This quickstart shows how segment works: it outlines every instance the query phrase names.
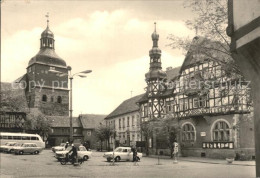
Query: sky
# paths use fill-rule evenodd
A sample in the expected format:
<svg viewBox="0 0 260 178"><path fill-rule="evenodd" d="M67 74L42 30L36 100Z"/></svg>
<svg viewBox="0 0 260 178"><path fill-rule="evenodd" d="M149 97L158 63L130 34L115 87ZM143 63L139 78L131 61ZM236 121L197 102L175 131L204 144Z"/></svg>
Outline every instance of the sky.
<svg viewBox="0 0 260 178"><path fill-rule="evenodd" d="M156 29L160 36L159 41L159 48L163 51L161 56L163 71L168 67L176 67L181 65L185 57L183 52L167 46L170 42L167 38L168 34L173 34L177 36L184 37L188 36L192 38L196 34L185 26L185 20L194 18L189 9L183 8L183 0L161 1L113 1L109 0L103 1L57 1L43 0L39 1L27 0L11 1L13 0L5 0L1 6L1 78L2 82L12 82L24 74L28 65L29 60L38 53L40 46L40 36L46 27L46 19L45 15L49 12L49 24L50 30L54 33L55 43L55 51L68 65L72 67L72 73L74 73L89 69L93 71L85 78L74 78L73 83L73 115L77 116L80 114L108 114L114 110L119 104L130 97L138 95L143 93L146 86L145 77L145 73L149 71L149 51L152 47L152 42L151 35L154 30L154 22L158 23Z"/></svg>

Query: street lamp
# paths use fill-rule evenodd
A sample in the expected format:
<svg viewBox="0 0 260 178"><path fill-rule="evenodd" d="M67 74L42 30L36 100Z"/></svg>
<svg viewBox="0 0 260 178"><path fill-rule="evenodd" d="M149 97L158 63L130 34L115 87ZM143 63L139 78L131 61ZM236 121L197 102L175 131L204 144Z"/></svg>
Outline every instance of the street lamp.
<svg viewBox="0 0 260 178"><path fill-rule="evenodd" d="M70 125L70 139L69 137L70 142L73 142L73 135L72 118L72 112L73 114L72 105L72 85L73 87L72 83L73 79L74 76L78 76L82 78L85 78L86 76L81 74L87 74L92 72L92 70L86 70L73 74L71 74L71 72L72 68L69 66L66 68L69 70L69 74L64 73L59 71L53 70L55 69L50 69L49 72L55 73L59 76L61 77L62 76L68 76L68 77L70 80L70 106L69 110L70 114L69 113Z"/></svg>

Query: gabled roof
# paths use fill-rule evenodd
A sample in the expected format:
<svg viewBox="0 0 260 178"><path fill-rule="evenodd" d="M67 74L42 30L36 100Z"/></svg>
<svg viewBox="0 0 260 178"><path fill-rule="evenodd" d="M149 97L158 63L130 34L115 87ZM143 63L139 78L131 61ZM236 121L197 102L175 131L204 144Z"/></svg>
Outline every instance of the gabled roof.
<svg viewBox="0 0 260 178"><path fill-rule="evenodd" d="M70 127L70 120L69 116L46 116L50 122L52 128L53 127ZM72 126L75 127L82 127L82 125L78 117L73 117L72 120Z"/></svg>
<svg viewBox="0 0 260 178"><path fill-rule="evenodd" d="M81 114L79 117L80 120L82 124L82 127L85 129L93 129L97 128L100 124L103 124L104 120L107 115L90 114L89 114Z"/></svg>
<svg viewBox="0 0 260 178"><path fill-rule="evenodd" d="M175 79L179 76L179 74L181 67L179 66L180 67L171 68L167 68L166 73L167 77L167 81L169 82L174 80Z"/></svg>
<svg viewBox="0 0 260 178"><path fill-rule="evenodd" d="M221 59L223 61L229 61L233 59L229 56L229 55L219 51L224 51L224 47L227 51L229 48L229 46L218 41L213 41L204 37L199 36L195 36L197 37L194 37L191 43L189 51L187 53L183 63L181 67L181 71L182 71L197 63L201 63L208 59L213 59L209 56L215 56L214 58L218 59L217 60ZM201 56L195 57L196 54L201 55L203 56Z"/></svg>
<svg viewBox="0 0 260 178"><path fill-rule="evenodd" d="M104 119L108 119L116 117L124 114L134 112L139 110L139 106L137 104L138 101L142 98L144 94L142 94L131 98L124 101L112 112Z"/></svg>
<svg viewBox="0 0 260 178"><path fill-rule="evenodd" d="M19 86L19 84L15 83L11 83L1 82L1 110L7 112L27 112L28 110L27 100L26 99L24 89Z"/></svg>

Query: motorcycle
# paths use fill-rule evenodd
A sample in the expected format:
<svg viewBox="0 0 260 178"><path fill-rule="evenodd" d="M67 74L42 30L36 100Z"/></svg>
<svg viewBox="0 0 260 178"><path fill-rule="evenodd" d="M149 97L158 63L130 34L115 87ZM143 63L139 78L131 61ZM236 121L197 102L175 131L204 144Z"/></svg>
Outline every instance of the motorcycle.
<svg viewBox="0 0 260 178"><path fill-rule="evenodd" d="M65 164L70 163L74 165L76 164L76 159L77 158L73 157L67 153L65 156L66 157L60 158L59 159L59 160L62 165L67 165ZM78 163L81 164L84 162L84 159L83 159L79 157L78 158Z"/></svg>

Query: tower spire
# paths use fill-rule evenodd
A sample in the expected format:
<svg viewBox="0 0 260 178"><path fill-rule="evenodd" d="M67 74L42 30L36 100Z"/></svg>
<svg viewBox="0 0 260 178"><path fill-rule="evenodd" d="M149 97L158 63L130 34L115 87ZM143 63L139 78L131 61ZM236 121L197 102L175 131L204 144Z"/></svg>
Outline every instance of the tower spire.
<svg viewBox="0 0 260 178"><path fill-rule="evenodd" d="M44 16L47 18L47 27L49 27L49 12L46 12L48 13Z"/></svg>
<svg viewBox="0 0 260 178"><path fill-rule="evenodd" d="M154 21L155 29L154 31L156 32L156 21L155 23Z"/></svg>

